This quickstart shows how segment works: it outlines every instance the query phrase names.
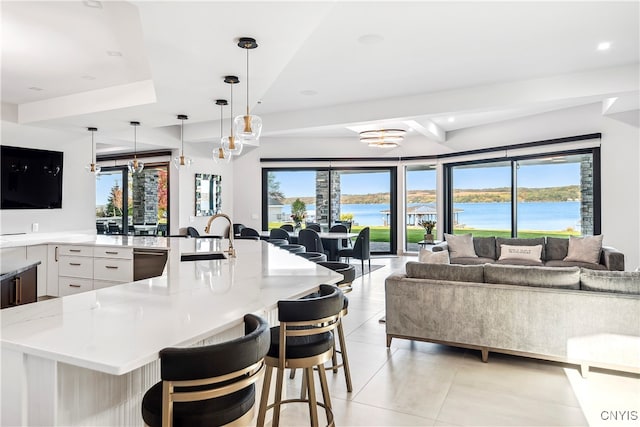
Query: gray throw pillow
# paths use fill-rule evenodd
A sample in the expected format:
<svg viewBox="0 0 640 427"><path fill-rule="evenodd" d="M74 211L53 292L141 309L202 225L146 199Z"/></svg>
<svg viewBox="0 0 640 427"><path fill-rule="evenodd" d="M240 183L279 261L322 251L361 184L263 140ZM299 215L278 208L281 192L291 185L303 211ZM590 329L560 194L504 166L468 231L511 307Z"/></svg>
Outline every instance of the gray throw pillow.
<svg viewBox="0 0 640 427"><path fill-rule="evenodd" d="M640 271L636 272L612 271L602 271L583 268L581 274L581 289L592 291L608 292L640 295Z"/></svg>
<svg viewBox="0 0 640 427"><path fill-rule="evenodd" d="M423 263L434 264L448 264L450 263L449 259L449 255L448 251L433 252L428 249L421 248L419 254L419 262Z"/></svg>
<svg viewBox="0 0 640 427"><path fill-rule="evenodd" d="M483 265L462 265L440 264L428 264L410 261L406 263L406 275L410 278L441 280L450 281L473 282L482 283L484 278Z"/></svg>
<svg viewBox="0 0 640 427"><path fill-rule="evenodd" d="M580 289L580 267L536 267L505 265L485 264L484 269L485 279L485 283L503 284L549 288Z"/></svg>
<svg viewBox="0 0 640 427"><path fill-rule="evenodd" d="M576 237L572 236L569 237L568 253L564 260L565 261L574 261L591 263L595 264L599 263L602 246L603 235L599 235L597 236Z"/></svg>
<svg viewBox="0 0 640 427"><path fill-rule="evenodd" d="M450 258L467 257L477 257L473 243L473 238L471 234L455 235L444 233L445 239L448 245Z"/></svg>

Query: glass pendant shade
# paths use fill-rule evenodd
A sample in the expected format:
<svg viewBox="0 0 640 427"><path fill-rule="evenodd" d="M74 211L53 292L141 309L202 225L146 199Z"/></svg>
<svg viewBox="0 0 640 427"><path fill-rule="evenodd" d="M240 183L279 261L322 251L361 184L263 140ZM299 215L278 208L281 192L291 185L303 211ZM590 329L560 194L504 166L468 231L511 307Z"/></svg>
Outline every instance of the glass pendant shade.
<svg viewBox="0 0 640 427"><path fill-rule="evenodd" d="M214 162L218 164L219 163L228 163L230 162L231 156L229 152L225 150L222 146L221 146L214 148L212 153Z"/></svg>
<svg viewBox="0 0 640 427"><path fill-rule="evenodd" d="M243 141L255 141L259 139L262 128L262 120L259 116L246 114L246 115L237 116L234 121L234 132L237 138Z"/></svg>
<svg viewBox="0 0 640 427"><path fill-rule="evenodd" d="M138 161L137 156L137 127L141 123L132 121L130 125L134 127L134 158L128 162L128 169L131 174L140 173L144 168L144 163Z"/></svg>
<svg viewBox="0 0 640 427"><path fill-rule="evenodd" d="M91 162L86 167L85 165L85 170L90 173L98 173L101 171L101 167L96 163L95 153L94 132L98 130L98 129L93 127L89 127L87 130L91 132L91 141L92 149Z"/></svg>
<svg viewBox="0 0 640 427"><path fill-rule="evenodd" d="M233 136L227 137L222 137L221 142L223 149L231 155L235 155L237 156L241 154L243 147L243 143Z"/></svg>
<svg viewBox="0 0 640 427"><path fill-rule="evenodd" d="M184 115L178 115L177 117L181 122L181 150L180 155L173 157L173 163L176 168L177 169L190 167L192 163L192 158L184 156L184 120L188 120L188 116Z"/></svg>

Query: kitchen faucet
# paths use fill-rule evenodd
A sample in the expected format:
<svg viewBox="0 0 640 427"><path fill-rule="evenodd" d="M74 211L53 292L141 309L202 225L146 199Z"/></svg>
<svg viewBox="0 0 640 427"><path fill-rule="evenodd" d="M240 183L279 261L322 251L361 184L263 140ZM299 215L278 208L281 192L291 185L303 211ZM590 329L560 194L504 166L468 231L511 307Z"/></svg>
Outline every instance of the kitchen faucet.
<svg viewBox="0 0 640 427"><path fill-rule="evenodd" d="M233 227L232 222L229 216L225 214L219 213L221 214L216 214L210 217L204 230L208 235L209 233L211 224L216 218L221 217L225 218L229 223L229 247L227 252L230 257L236 257L236 252L233 245Z"/></svg>

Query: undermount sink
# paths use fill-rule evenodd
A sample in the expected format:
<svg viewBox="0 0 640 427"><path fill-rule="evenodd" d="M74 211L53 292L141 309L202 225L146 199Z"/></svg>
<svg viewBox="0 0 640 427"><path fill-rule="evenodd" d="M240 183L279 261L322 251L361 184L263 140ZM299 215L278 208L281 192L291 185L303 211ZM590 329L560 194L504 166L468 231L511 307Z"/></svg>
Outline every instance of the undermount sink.
<svg viewBox="0 0 640 427"><path fill-rule="evenodd" d="M206 253L181 254L181 261L195 261L218 260L227 259L227 257L224 253L220 252L210 252Z"/></svg>

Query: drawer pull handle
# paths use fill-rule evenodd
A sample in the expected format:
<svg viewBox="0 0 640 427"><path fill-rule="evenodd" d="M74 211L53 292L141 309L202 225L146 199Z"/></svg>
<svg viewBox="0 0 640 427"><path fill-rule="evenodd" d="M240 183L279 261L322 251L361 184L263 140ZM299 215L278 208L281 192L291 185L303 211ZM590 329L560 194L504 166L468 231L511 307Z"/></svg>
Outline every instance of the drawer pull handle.
<svg viewBox="0 0 640 427"><path fill-rule="evenodd" d="M81 263L74 263L70 262L69 265L74 266L81 266Z"/></svg>
<svg viewBox="0 0 640 427"><path fill-rule="evenodd" d="M69 252L75 252L77 253L82 251L79 249L69 249Z"/></svg>
<svg viewBox="0 0 640 427"><path fill-rule="evenodd" d="M108 265L104 267L108 268L106 269L117 269L120 267L116 266L112 266Z"/></svg>
<svg viewBox="0 0 640 427"><path fill-rule="evenodd" d="M74 284L69 284L70 287L76 288L80 288L81 286L82 285Z"/></svg>
<svg viewBox="0 0 640 427"><path fill-rule="evenodd" d="M120 252L114 251L105 251L106 254L115 255L116 255Z"/></svg>

